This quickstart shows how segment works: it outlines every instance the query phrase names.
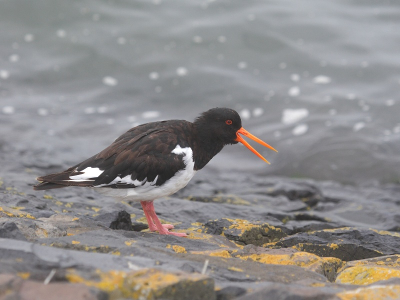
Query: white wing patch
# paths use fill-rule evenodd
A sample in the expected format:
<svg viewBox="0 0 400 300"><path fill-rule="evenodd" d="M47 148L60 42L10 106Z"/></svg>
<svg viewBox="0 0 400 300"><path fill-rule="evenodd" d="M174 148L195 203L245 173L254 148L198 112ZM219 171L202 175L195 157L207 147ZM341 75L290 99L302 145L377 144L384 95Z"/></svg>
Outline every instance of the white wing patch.
<svg viewBox="0 0 400 300"><path fill-rule="evenodd" d="M187 185L196 172L194 169L193 152L190 147L181 148L179 144L170 152L177 155L183 155L183 161L185 165L185 168L175 173L175 175L160 186L155 186L158 176L151 182L145 181L132 180L129 174L123 178L117 177L110 183L96 186L94 187L99 187L119 183L134 184L136 188L118 189L107 189L105 188L97 190L107 195L123 199L129 201L146 201L153 200L173 194Z"/></svg>
<svg viewBox="0 0 400 300"><path fill-rule="evenodd" d="M131 175L125 175L127 176L120 178L122 177L118 176L112 181L110 183L93 186L96 187L102 187L117 184L125 184L137 186L142 186L146 184L155 184L158 178L158 174L156 177L153 182L147 182L147 178L142 181L136 180L132 180Z"/></svg>
<svg viewBox="0 0 400 300"><path fill-rule="evenodd" d="M82 174L71 176L69 181L79 182L86 181L94 181L93 177L94 178L96 178L100 176L104 171L97 168L88 167L83 170L79 172L83 172Z"/></svg>

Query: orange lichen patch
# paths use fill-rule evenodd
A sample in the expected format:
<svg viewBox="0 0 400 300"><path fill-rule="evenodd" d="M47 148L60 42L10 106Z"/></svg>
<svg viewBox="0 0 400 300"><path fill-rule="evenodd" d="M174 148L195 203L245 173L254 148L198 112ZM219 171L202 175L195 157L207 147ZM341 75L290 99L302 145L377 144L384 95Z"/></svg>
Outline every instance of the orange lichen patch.
<svg viewBox="0 0 400 300"><path fill-rule="evenodd" d="M22 210L26 208L24 207L10 207L13 209L18 210Z"/></svg>
<svg viewBox="0 0 400 300"><path fill-rule="evenodd" d="M342 300L367 300L386 299L388 300L393 299L393 300L397 299L400 294L400 285L376 285L372 286L359 288L351 291L342 292L335 295Z"/></svg>
<svg viewBox="0 0 400 300"><path fill-rule="evenodd" d="M337 244L333 243L332 243L328 245L329 247L335 250L339 248L339 246Z"/></svg>
<svg viewBox="0 0 400 300"><path fill-rule="evenodd" d="M211 256L217 257L221 257L230 258L231 256L230 252L226 250L222 250L220 251L216 251L209 254Z"/></svg>
<svg viewBox="0 0 400 300"><path fill-rule="evenodd" d="M28 213L19 211L19 210L14 209L7 207L0 207L0 214L1 216L1 212L2 213L10 217L24 218L33 219L37 219Z"/></svg>
<svg viewBox="0 0 400 300"><path fill-rule="evenodd" d="M230 267L227 269L232 271L239 272L243 272L243 269L242 269L235 267Z"/></svg>
<svg viewBox="0 0 400 300"><path fill-rule="evenodd" d="M80 219L77 217L76 217L72 219L72 221L76 221Z"/></svg>
<svg viewBox="0 0 400 300"><path fill-rule="evenodd" d="M358 266L383 266L391 268L399 269L400 271L400 256L398 253L397 255L393 255L387 256L368 259L348 262L344 268L348 268Z"/></svg>
<svg viewBox="0 0 400 300"><path fill-rule="evenodd" d="M155 269L145 269L135 272L111 271L108 272L96 271L98 280L88 279L82 277L75 270L67 270L66 279L72 283L82 283L88 286L95 287L107 292L111 300L124 298L149 300L152 299L158 299L166 297L169 299L174 299L174 294L178 293L185 288L193 292L201 286L205 286L210 287L210 292L213 292L213 286L208 278L199 274L173 273L169 273Z"/></svg>
<svg viewBox="0 0 400 300"><path fill-rule="evenodd" d="M316 283L312 283L311 286L314 287L324 287L327 285L325 283L319 282L314 282Z"/></svg>
<svg viewBox="0 0 400 300"><path fill-rule="evenodd" d="M259 254L254 254L247 256L240 257L246 261L248 259L265 264L291 265L295 265L303 267L311 265L321 260L321 258L315 255L309 253L303 252L299 252L291 254L281 254L283 255L275 254L269 254L265 253Z"/></svg>
<svg viewBox="0 0 400 300"><path fill-rule="evenodd" d="M229 229L238 229L242 231L242 233L246 231L250 230L254 228L258 228L261 226L253 224L246 220L238 219L228 219L228 218L226 219L232 223L233 224L229 226Z"/></svg>
<svg viewBox="0 0 400 300"><path fill-rule="evenodd" d="M236 249L229 249L225 250L218 250L200 251L192 251L189 253L194 254L206 255L214 257L219 257L228 258L235 257L235 254L239 251Z"/></svg>
<svg viewBox="0 0 400 300"><path fill-rule="evenodd" d="M168 249L172 249L177 253L187 253L186 249L184 247L177 245L172 245L172 247L169 243L166 247Z"/></svg>
<svg viewBox="0 0 400 300"><path fill-rule="evenodd" d="M43 238L44 238L48 237L48 233L46 229L45 231L45 229L40 227L36 227L35 233L38 237Z"/></svg>
<svg viewBox="0 0 400 300"><path fill-rule="evenodd" d="M384 230L379 231L381 230L371 229L371 228L369 229L381 235L390 235L396 237L400 237L400 233L396 232L382 231Z"/></svg>
<svg viewBox="0 0 400 300"><path fill-rule="evenodd" d="M173 245L172 248L176 253L187 253L186 249L184 247L177 245Z"/></svg>
<svg viewBox="0 0 400 300"><path fill-rule="evenodd" d="M92 210L96 212L99 212L101 209L102 208L96 207L91 207Z"/></svg>
<svg viewBox="0 0 400 300"><path fill-rule="evenodd" d="M54 199L53 196L46 194L44 194L43 197L45 199Z"/></svg>
<svg viewBox="0 0 400 300"><path fill-rule="evenodd" d="M327 232L335 232L345 230L350 230L354 228L348 227L343 227L339 228L335 228L327 229L312 231L307 232L310 234L312 234L316 232L322 232L320 231Z"/></svg>
<svg viewBox="0 0 400 300"><path fill-rule="evenodd" d="M203 224L199 222L195 222L190 224L193 226L199 227L203 226Z"/></svg>
<svg viewBox="0 0 400 300"><path fill-rule="evenodd" d="M387 280L393 278L400 278L400 269L388 268L389 267L366 266L354 266L356 267L351 267L344 270L344 271L340 272L336 279L336 283L350 284L361 285L365 285L373 283L382 280Z"/></svg>
<svg viewBox="0 0 400 300"><path fill-rule="evenodd" d="M28 279L30 277L30 273L28 272L18 272L17 275L18 276L23 279Z"/></svg>
<svg viewBox="0 0 400 300"><path fill-rule="evenodd" d="M130 240L123 242L126 244L124 245L130 246L134 243L136 243L136 241L134 240Z"/></svg>
<svg viewBox="0 0 400 300"><path fill-rule="evenodd" d="M74 239L71 243L74 245L80 244L80 241L75 241Z"/></svg>
<svg viewBox="0 0 400 300"><path fill-rule="evenodd" d="M190 231L186 238L196 240L208 240L212 238L212 235L206 234L200 232L194 231Z"/></svg>

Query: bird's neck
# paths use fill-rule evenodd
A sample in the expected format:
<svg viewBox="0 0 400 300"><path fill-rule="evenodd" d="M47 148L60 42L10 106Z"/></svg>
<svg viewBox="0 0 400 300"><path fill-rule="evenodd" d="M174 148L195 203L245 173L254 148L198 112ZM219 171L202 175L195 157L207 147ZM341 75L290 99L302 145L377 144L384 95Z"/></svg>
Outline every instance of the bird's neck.
<svg viewBox="0 0 400 300"><path fill-rule="evenodd" d="M193 158L195 163L194 168L195 170L199 170L203 168L213 157L221 151L224 146L224 144L220 139L214 138L210 132L203 130L201 130L201 126L195 126L198 124L194 124L195 134L195 138L193 142Z"/></svg>

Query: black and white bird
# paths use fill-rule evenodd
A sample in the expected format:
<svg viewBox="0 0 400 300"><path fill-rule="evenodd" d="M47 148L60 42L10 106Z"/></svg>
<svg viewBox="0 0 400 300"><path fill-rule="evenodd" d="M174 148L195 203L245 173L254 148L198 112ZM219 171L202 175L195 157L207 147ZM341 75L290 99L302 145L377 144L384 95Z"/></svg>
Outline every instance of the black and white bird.
<svg viewBox="0 0 400 300"><path fill-rule="evenodd" d="M140 125L129 130L114 141L111 145L92 157L62 172L48 175L37 178L40 183L34 186L34 190L43 190L61 188L70 186L91 187L117 199L128 201L140 201L149 226L150 231L157 231L161 234L180 236L186 236L186 233L170 232L175 227L170 224L161 224L154 210L153 201L159 198L169 196L186 186L198 170L202 169L225 145L241 142L254 153L266 162L269 163L239 135L241 134L275 151L275 149L251 134L243 128L240 116L236 111L228 108L213 108L201 114L193 123L185 120L173 120L154 122Z"/></svg>

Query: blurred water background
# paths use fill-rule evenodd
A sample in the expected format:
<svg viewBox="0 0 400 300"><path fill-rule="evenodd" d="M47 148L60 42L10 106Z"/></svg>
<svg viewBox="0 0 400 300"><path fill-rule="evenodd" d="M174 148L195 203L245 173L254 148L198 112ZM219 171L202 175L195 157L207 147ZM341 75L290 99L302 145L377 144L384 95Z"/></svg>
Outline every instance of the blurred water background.
<svg viewBox="0 0 400 300"><path fill-rule="evenodd" d="M399 182L400 176L400 1L372 0L291 1L287 0L203 0L199 1L163 0L121 1L1 0L0 6L0 138L2 170L16 170L12 160L18 160L24 168L40 170L50 168L59 171L96 153L129 128L145 122L166 119L193 119L201 112L213 107L231 107L241 113L244 127L279 150L279 154L257 147L272 164L268 166L242 146L229 146L210 162L208 169L249 171L257 173L340 181L346 183Z"/></svg>

